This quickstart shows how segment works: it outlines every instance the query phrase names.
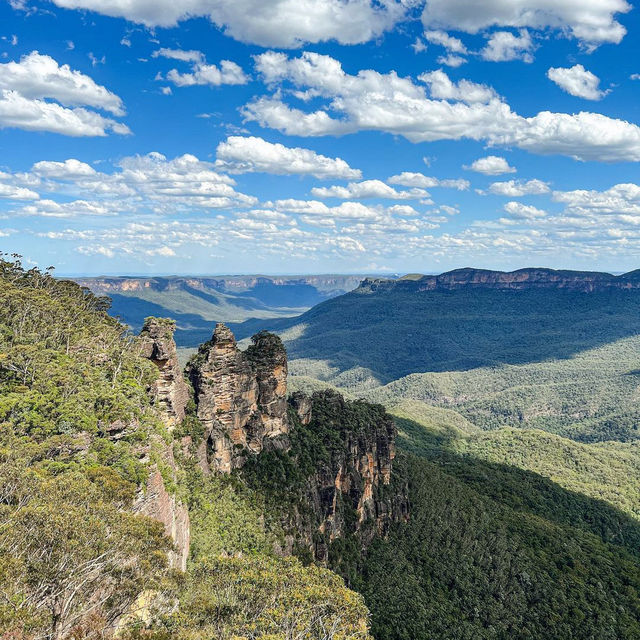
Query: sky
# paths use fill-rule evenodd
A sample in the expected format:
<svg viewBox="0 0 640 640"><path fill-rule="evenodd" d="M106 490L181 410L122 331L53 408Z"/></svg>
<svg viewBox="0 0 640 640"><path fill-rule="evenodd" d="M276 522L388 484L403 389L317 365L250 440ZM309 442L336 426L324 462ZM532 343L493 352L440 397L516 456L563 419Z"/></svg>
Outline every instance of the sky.
<svg viewBox="0 0 640 640"><path fill-rule="evenodd" d="M640 268L640 11L625 0L328 0L0 0L0 251L22 254L27 265L52 266L63 275L390 273L435 273L466 266L510 270L530 266L622 272Z"/></svg>

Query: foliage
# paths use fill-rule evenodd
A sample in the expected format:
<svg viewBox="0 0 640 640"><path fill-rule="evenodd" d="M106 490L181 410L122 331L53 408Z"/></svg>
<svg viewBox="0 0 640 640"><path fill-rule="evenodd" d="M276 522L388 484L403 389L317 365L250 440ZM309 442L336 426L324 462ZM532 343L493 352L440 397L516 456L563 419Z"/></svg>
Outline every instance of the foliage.
<svg viewBox="0 0 640 640"><path fill-rule="evenodd" d="M12 631L28 633L28 637L58 640L85 629L83 637L93 637L85 627L94 616L101 619L100 628L107 628L128 608L142 590L156 583L164 574L169 543L160 524L122 509L122 505L130 506L133 486L106 467L92 466L86 474L68 471L59 475L51 475L29 464L29 447L21 448L13 445L12 450L3 450L0 461L0 629L5 633Z"/></svg>
<svg viewBox="0 0 640 640"><path fill-rule="evenodd" d="M118 420L128 425L138 421L137 430L153 428L153 416L148 410L147 388L156 374L152 364L139 357L136 341L126 335L122 326L107 315L108 301L93 295L72 282L55 279L50 273L44 273L36 269L24 270L19 261L13 262L2 260L0 255L0 425L12 428L14 432L41 440L52 435L83 432L106 435L108 426Z"/></svg>
<svg viewBox="0 0 640 640"><path fill-rule="evenodd" d="M405 398L456 411L474 425L486 430L505 426L541 429L585 442L609 440L629 441L640 438L637 399L640 340L637 318L640 314L640 293L636 290L615 290L586 293L560 289L505 291L478 288L449 291L420 291L411 282L372 293L364 288L318 305L295 320L273 320L272 328L280 330L291 358L290 370L308 389L312 378L388 406Z"/></svg>
<svg viewBox="0 0 640 640"><path fill-rule="evenodd" d="M640 635L640 575L637 556L640 527L601 503L588 504L586 499L576 495L563 497L565 492L537 476L463 458L429 461L408 457L412 512L408 525L398 527L386 540L376 541L363 565L360 582L354 586L363 593L372 614L372 634L383 640L440 640L467 639L564 640L575 639L632 640ZM630 536L618 544L604 541L603 522L625 526ZM594 516L600 520L591 526L590 519Z"/></svg>

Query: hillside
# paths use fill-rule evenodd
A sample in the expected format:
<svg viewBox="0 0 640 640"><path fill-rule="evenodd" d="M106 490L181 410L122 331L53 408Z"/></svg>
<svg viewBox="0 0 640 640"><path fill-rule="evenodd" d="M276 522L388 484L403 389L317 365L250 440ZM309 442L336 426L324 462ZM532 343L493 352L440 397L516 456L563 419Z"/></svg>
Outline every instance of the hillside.
<svg viewBox="0 0 640 640"><path fill-rule="evenodd" d="M211 322L241 323L249 319L267 319L297 316L316 304L355 289L364 276L325 275L313 276L251 276L183 277L156 277L152 278L118 277L78 278L77 282L99 296L108 296L111 300L111 314L120 318L122 322L139 332L147 316L170 317L177 322L176 341L179 347L194 348L209 338ZM248 337L252 333L242 332L238 337Z"/></svg>
<svg viewBox="0 0 640 640"><path fill-rule="evenodd" d="M309 395L288 392L288 356L279 337L259 332L243 352L229 328L219 323L182 372L177 356L172 319L148 318L136 337L106 313L108 302L73 284L5 260L0 261L0 622L0 635L14 640L99 640L116 634L126 640L233 640L251 638L258 640L438 640L512 638L519 640L633 640L640 635L640 530L633 484L637 453L632 444L583 445L536 431L540 446L524 433L507 430L485 433L455 411L404 400L395 407L396 424L381 405L346 399L327 387ZM538 467L554 479L532 472Z"/></svg>
<svg viewBox="0 0 640 640"><path fill-rule="evenodd" d="M293 375L313 378L388 406L404 397L453 410L483 429L511 426L542 429L587 442L611 439L626 441L638 438L638 364L640 360L640 291L636 272L622 276L592 273L537 270L507 273L467 270L397 281L366 280L356 291L322 303L296 319L273 321L268 326L278 330L291 354Z"/></svg>

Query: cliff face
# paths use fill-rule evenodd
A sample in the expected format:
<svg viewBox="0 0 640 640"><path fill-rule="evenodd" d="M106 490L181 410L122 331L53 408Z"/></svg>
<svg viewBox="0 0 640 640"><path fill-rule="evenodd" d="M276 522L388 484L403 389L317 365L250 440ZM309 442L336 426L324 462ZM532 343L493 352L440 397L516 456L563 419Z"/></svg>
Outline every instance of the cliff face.
<svg viewBox="0 0 640 640"><path fill-rule="evenodd" d="M534 268L521 269L513 272L503 272L468 268L464 268L433 276L423 276L397 280L377 279L366 278L361 284L360 289L364 291L382 291L396 288L407 291L417 291L453 290L465 288L477 288L515 290L538 289L563 289L588 293L610 289L640 289L640 277L636 271L618 276L599 272L588 272Z"/></svg>
<svg viewBox="0 0 640 640"><path fill-rule="evenodd" d="M397 493L390 489L392 467L395 454L396 427L382 407L359 402L347 402L338 393L326 392L309 397L296 392L287 402L287 356L281 341L277 336L264 332L253 337L253 344L245 351L240 351L230 330L222 324L217 324L211 341L202 346L187 368L194 390L197 416L204 428L204 438L198 450L199 465L207 472L229 473L243 469L250 462L243 475L254 480L255 489L273 488L273 471L270 466L276 458L288 469L283 475L280 504L290 504L282 514L284 527L290 533L284 553L291 553L295 545L308 548L318 561L327 561L329 546L335 539L355 534L364 548L377 535L384 535L392 521L407 518L407 502L403 492ZM290 505L295 493L297 504Z"/></svg>
<svg viewBox="0 0 640 640"><path fill-rule="evenodd" d="M78 284L87 287L98 295L150 291L173 291L188 288L246 293L258 287L272 285L280 287L306 285L314 287L328 296L341 294L357 287L363 276L351 275L329 275L268 277L256 275L239 276L199 277L164 277L146 278L124 277L102 277L77 279Z"/></svg>
<svg viewBox="0 0 640 640"><path fill-rule="evenodd" d="M285 350L279 338L271 334L263 333L253 337L253 345L243 352L238 349L234 336L224 324L217 324L212 339L201 346L197 355L188 366L188 374L193 385L198 417L205 430L205 442L200 451L200 464L207 470L228 473L244 465L247 455L260 453L267 443L287 433L289 428L286 407L287 362Z"/></svg>
<svg viewBox="0 0 640 640"><path fill-rule="evenodd" d="M330 545L334 540L354 534L364 550L376 536L384 536L392 522L408 519L408 503L404 487L391 487L393 462L396 454L395 445L397 430L393 421L382 407L358 402L348 402L338 393L327 391L312 395L310 415L306 410L301 414L308 419L308 428L321 435L323 440L332 442L330 458L321 462L307 484L307 501L313 513L313 529L309 539L313 555L318 561L327 561ZM299 399L295 400L297 407L307 408Z"/></svg>
<svg viewBox="0 0 640 640"><path fill-rule="evenodd" d="M147 318L140 334L140 339L142 346L142 355L150 360L158 367L159 376L151 391L167 428L171 431L184 419L186 406L189 398L189 392L183 376L182 370L178 362L177 351L173 335L176 327L175 322L165 319Z"/></svg>
<svg viewBox="0 0 640 640"><path fill-rule="evenodd" d="M189 398L189 391L178 363L176 346L173 337L175 322L164 319L148 318L140 335L142 355L150 360L157 366L159 374L150 391L153 400L164 423L170 432L184 419L186 406ZM145 489L139 492L134 507L136 511L160 521L164 525L166 535L171 538L176 549L169 554L169 562L172 567L185 571L190 543L190 523L188 510L176 497L167 491L164 479L157 464L152 466ZM161 458L165 472L173 475L172 482L176 480L177 468L171 445L158 438L151 444Z"/></svg>

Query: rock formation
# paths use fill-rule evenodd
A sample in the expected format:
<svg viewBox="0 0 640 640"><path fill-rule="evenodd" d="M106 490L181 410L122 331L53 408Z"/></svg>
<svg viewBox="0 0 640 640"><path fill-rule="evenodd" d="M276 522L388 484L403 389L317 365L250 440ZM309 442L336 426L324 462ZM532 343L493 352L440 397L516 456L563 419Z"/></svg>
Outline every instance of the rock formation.
<svg viewBox="0 0 640 640"><path fill-rule="evenodd" d="M196 356L188 365L188 373L194 389L197 415L205 430L205 446L200 449L200 463L204 468L224 473L242 467L249 453L259 454L267 443L287 433L288 425L286 406L287 362L285 349L277 336L263 332L253 337L253 343L244 353L238 348L232 332L223 324L217 324L211 340L201 346Z"/></svg>
<svg viewBox="0 0 640 640"><path fill-rule="evenodd" d="M613 289L640 289L640 270L617 276L607 273L548 269L544 268L526 268L511 272L505 272L468 268L462 268L438 275L412 276L395 280L366 278L361 284L360 289L374 291L397 289L413 291L453 290L466 288L500 289L509 290L546 289L563 289L588 293Z"/></svg>
<svg viewBox="0 0 640 640"><path fill-rule="evenodd" d="M175 322L167 319L147 318L140 334L140 340L142 347L142 355L152 361L158 367L159 375L151 391L153 397L165 424L170 431L183 421L185 414L185 410L189 397L189 392L178 360L176 345L173 337L176 326Z"/></svg>
<svg viewBox="0 0 640 640"><path fill-rule="evenodd" d="M151 471L144 490L139 491L134 507L135 511L141 514L156 519L164 525L165 533L173 542L175 549L169 553L169 566L185 571L190 545L190 522L188 509L176 497L167 491L161 472L156 468ZM173 465L168 467L171 471L175 473L175 463L171 455L171 461ZM170 452L171 448L165 451Z"/></svg>
<svg viewBox="0 0 640 640"><path fill-rule="evenodd" d="M147 318L140 336L143 356L151 360L158 367L158 377L150 390L152 398L161 418L170 432L183 421L189 396L189 391L178 362L176 345L173 336L175 329L175 322L165 319ZM176 497L167 491L164 479L157 465L152 465L146 487L138 493L134 507L136 511L160 521L165 526L165 532L173 541L176 549L169 554L169 562L172 567L185 571L190 542L190 525L188 509ZM162 459L162 465L166 473L172 474L174 483L177 469L171 445L158 438L151 445Z"/></svg>
<svg viewBox="0 0 640 640"><path fill-rule="evenodd" d="M405 487L395 490L390 487L397 431L393 420L381 407L369 405L361 418L354 417L364 403L349 403L339 393L329 391L315 393L311 399L311 417L308 423L311 430L333 431L331 460L319 467L308 483L308 499L315 515L316 530L311 537L313 556L320 561L327 561L328 545L334 540L351 534L356 535L362 547L366 548L377 535L385 535L391 522L408 518L408 505ZM297 408L305 405L298 396L294 401Z"/></svg>

